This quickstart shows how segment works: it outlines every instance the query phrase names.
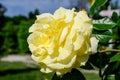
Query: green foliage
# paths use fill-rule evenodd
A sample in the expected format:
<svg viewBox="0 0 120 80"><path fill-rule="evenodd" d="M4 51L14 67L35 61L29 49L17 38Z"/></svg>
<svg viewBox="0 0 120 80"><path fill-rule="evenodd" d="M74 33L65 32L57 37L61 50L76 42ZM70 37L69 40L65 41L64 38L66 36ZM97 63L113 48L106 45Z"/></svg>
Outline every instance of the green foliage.
<svg viewBox="0 0 120 80"><path fill-rule="evenodd" d="M4 28L3 27L1 34L3 34L1 35L5 37L4 38L3 44L1 48L1 51L2 49L5 53L9 53L13 50L11 49L16 47L16 44L13 42L16 42L16 38L15 34L14 34L17 30L15 26L12 25L14 24L10 21L11 22L8 22Z"/></svg>
<svg viewBox="0 0 120 80"><path fill-rule="evenodd" d="M115 79L115 80L119 80L120 79L116 79L116 77L119 77L120 75L120 74L118 75L115 74L118 74L120 72L119 68L120 66L120 62L112 62L110 63L109 64L107 68L106 68L103 74L103 77L104 75L107 79L107 75L108 76L112 74L114 74L115 75Z"/></svg>
<svg viewBox="0 0 120 80"><path fill-rule="evenodd" d="M120 61L120 53L117 53L117 54L110 58L110 62Z"/></svg>
<svg viewBox="0 0 120 80"><path fill-rule="evenodd" d="M116 75L112 74L107 76L107 80L115 80L115 76Z"/></svg>
<svg viewBox="0 0 120 80"><path fill-rule="evenodd" d="M27 42L27 38L29 34L28 31L29 27L33 24L34 20L35 19L31 19L27 20L27 18L23 16L19 15L21 16L16 16L12 18L11 19L10 21L6 22L6 24L2 29L0 33L0 35L1 41L0 39L1 44L0 47L1 45L0 52L4 55L12 53L11 54L17 53L16 54L20 53L24 54L28 52L29 51Z"/></svg>
<svg viewBox="0 0 120 80"><path fill-rule="evenodd" d="M112 17L111 17L114 22L117 22L119 19L119 17L117 13L115 12L113 12Z"/></svg>
<svg viewBox="0 0 120 80"><path fill-rule="evenodd" d="M114 12L111 18L116 24L115 28L111 31L113 31L113 38L116 40L120 40L120 34L119 36L120 32L120 19L117 13Z"/></svg>
<svg viewBox="0 0 120 80"><path fill-rule="evenodd" d="M93 15L96 9L97 9L106 3L108 0L96 0L94 4L93 5L90 10L90 14Z"/></svg>
<svg viewBox="0 0 120 80"><path fill-rule="evenodd" d="M94 34L99 41L99 43L105 43L103 44L107 43L108 43L108 42L112 37L112 33L111 32L107 30L108 31L94 31L93 34L94 32L93 36Z"/></svg>
<svg viewBox="0 0 120 80"><path fill-rule="evenodd" d="M102 17L104 18L100 17L99 18L95 16L92 17L97 20L93 20L93 25L94 27L93 32L93 36L94 36L99 40L99 44L98 51L101 50L103 50L103 52L101 53L98 52L97 54L91 55L88 61L89 64L93 66L98 68L99 70L99 74L102 80L110 80L107 78L114 78L114 80L118 80L120 79L119 75L120 77L120 52L119 54L120 48L120 16L115 12L114 12L111 17L112 18ZM95 10L101 11L97 9L99 8L106 3L107 0L96 0L96 1L92 7L91 6L90 13L92 15L96 15L94 14ZM108 48L112 49L109 51L104 51ZM115 49L115 51L111 51L114 49ZM98 11L97 15L99 13ZM109 41L111 40L112 42ZM102 70L103 68L103 72Z"/></svg>
<svg viewBox="0 0 120 80"><path fill-rule="evenodd" d="M105 17L105 18L98 20L93 20L93 24L94 30L93 31L93 35L96 36L97 39L99 39L99 42L102 43L108 43L109 40L112 39L112 34L111 30L115 27L116 23L115 23L111 20L110 19Z"/></svg>
<svg viewBox="0 0 120 80"><path fill-rule="evenodd" d="M117 25L120 30L120 19L117 20Z"/></svg>
<svg viewBox="0 0 120 80"><path fill-rule="evenodd" d="M28 31L29 28L33 22L33 20L29 21L25 22L27 21L21 21L21 24L17 27L19 28L17 33L18 45L18 49L20 53L24 53L29 51L27 42L27 38L29 34Z"/></svg>
<svg viewBox="0 0 120 80"><path fill-rule="evenodd" d="M106 16L105 18L98 20L93 20L93 23L94 29L99 30L104 30L113 29L111 28L115 27L116 24L108 18Z"/></svg>

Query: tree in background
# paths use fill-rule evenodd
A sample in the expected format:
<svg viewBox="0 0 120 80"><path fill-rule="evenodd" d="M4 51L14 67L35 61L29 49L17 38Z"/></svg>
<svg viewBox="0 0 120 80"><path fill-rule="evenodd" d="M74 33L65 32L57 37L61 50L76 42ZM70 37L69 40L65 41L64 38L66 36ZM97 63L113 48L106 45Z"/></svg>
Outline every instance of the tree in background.
<svg viewBox="0 0 120 80"><path fill-rule="evenodd" d="M6 16L5 18L4 14L7 10L6 7L4 7L0 2L0 30L1 32L1 30L4 26L6 21ZM0 48L3 44L4 38L4 37L0 32ZM0 52L1 52L1 51L0 50Z"/></svg>
<svg viewBox="0 0 120 80"><path fill-rule="evenodd" d="M18 47L18 52L22 54L27 53L29 51L27 42L27 38L29 34L28 31L29 28L34 21L35 20L30 19L32 20L26 21L21 21L21 23L17 26L18 28L17 35L17 39L18 43L16 44L18 44L17 49Z"/></svg>
<svg viewBox="0 0 120 80"><path fill-rule="evenodd" d="M6 7L4 7L0 2L0 16L3 16L6 11L7 11Z"/></svg>
<svg viewBox="0 0 120 80"><path fill-rule="evenodd" d="M76 11L80 11L78 10L85 8L83 9L87 9L87 5L84 5L88 2L85 0L76 0L76 1L74 0L70 0L70 8L76 8Z"/></svg>
<svg viewBox="0 0 120 80"><path fill-rule="evenodd" d="M3 27L5 23L5 18L4 14L7 10L5 6L3 6L0 2L0 27Z"/></svg>
<svg viewBox="0 0 120 80"><path fill-rule="evenodd" d="M35 19L37 14L38 16L40 13L38 9L35 9L33 13L32 11L30 12L29 12L28 16L29 14L29 19Z"/></svg>
<svg viewBox="0 0 120 80"><path fill-rule="evenodd" d="M26 40L29 33L28 32L29 27L32 25L36 17L36 15L40 14L39 13L39 11L40 10L36 9L32 12L31 12L27 15L29 15L28 19L26 16L20 15L12 17L8 17L3 14L5 13L7 9L1 4L0 5L0 13L1 11L0 20L1 20L0 23L0 28L1 26L0 33L0 53L4 55L9 54L23 54L28 53L29 50L28 49L27 41Z"/></svg>
<svg viewBox="0 0 120 80"><path fill-rule="evenodd" d="M112 2L111 4L111 8L114 9L120 9L119 3L118 0L116 0L114 4Z"/></svg>

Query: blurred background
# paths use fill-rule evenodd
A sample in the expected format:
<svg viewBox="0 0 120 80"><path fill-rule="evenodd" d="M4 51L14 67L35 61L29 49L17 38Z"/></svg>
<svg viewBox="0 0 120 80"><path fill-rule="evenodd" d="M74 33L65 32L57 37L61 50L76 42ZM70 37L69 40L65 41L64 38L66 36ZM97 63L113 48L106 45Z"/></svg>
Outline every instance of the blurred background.
<svg viewBox="0 0 120 80"><path fill-rule="evenodd" d="M50 79L52 74L44 74L39 71L39 65L38 65L31 60L30 56L31 54L28 48L27 39L28 35L29 35L28 31L29 27L33 24L36 18L36 14L37 15L44 13L54 13L54 11L60 7L64 7L69 9L76 8L77 12L78 11L83 8L89 11L89 6L87 0L23 0L25 1L17 0L0 0L0 80L45 80L48 76ZM104 16L111 17L112 13L115 12L119 15L120 15L120 0L109 0L105 5L101 7L94 17L95 19ZM89 79L91 74L87 73L88 80ZM94 73L97 78L97 72L94 71L92 74L93 74ZM45 78L44 75L47 75ZM91 78L93 80L95 79L93 79Z"/></svg>

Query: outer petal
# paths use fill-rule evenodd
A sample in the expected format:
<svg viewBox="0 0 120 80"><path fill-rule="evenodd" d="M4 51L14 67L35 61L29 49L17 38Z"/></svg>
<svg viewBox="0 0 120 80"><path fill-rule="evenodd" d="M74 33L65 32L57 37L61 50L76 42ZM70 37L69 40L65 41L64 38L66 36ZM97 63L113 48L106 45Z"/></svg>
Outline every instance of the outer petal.
<svg viewBox="0 0 120 80"><path fill-rule="evenodd" d="M75 63L76 59L76 55L74 55L70 62L67 64L56 63L48 64L47 66L52 68L53 69L59 69L57 70L61 69L73 67L71 66Z"/></svg>
<svg viewBox="0 0 120 80"><path fill-rule="evenodd" d="M59 19L64 18L67 10L65 8L61 7L59 9L55 11L54 16L55 19Z"/></svg>
<svg viewBox="0 0 120 80"><path fill-rule="evenodd" d="M99 40L98 41L95 37L91 37L90 40L91 43L92 53L96 53L97 51L98 44Z"/></svg>
<svg viewBox="0 0 120 80"><path fill-rule="evenodd" d="M49 27L49 26L52 22L54 19L52 15L48 13L44 13L46 14L42 14L37 16L37 20L35 22L35 24L34 24L30 27L29 32L33 32L39 30L44 29L48 27Z"/></svg>

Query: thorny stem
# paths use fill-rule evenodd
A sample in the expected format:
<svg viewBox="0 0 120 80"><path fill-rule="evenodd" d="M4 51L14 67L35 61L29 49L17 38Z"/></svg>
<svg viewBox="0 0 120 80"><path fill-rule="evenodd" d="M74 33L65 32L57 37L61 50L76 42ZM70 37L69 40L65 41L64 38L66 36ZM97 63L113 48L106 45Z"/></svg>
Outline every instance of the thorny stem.
<svg viewBox="0 0 120 80"><path fill-rule="evenodd" d="M99 66L100 65L99 71L99 75L101 78L101 80L102 80L102 54L99 54L100 62Z"/></svg>
<svg viewBox="0 0 120 80"><path fill-rule="evenodd" d="M107 47L107 49L99 51L99 53L110 52L120 52L120 50L116 49L108 49Z"/></svg>
<svg viewBox="0 0 120 80"><path fill-rule="evenodd" d="M120 50L116 49L111 49L104 47L103 46L103 50L97 52L100 52L98 53L110 52L120 52ZM101 65L102 67L102 60L101 62L102 58L101 53L100 55L100 66L99 71L99 75L101 78L101 80L104 80L104 76L102 74L102 70Z"/></svg>

